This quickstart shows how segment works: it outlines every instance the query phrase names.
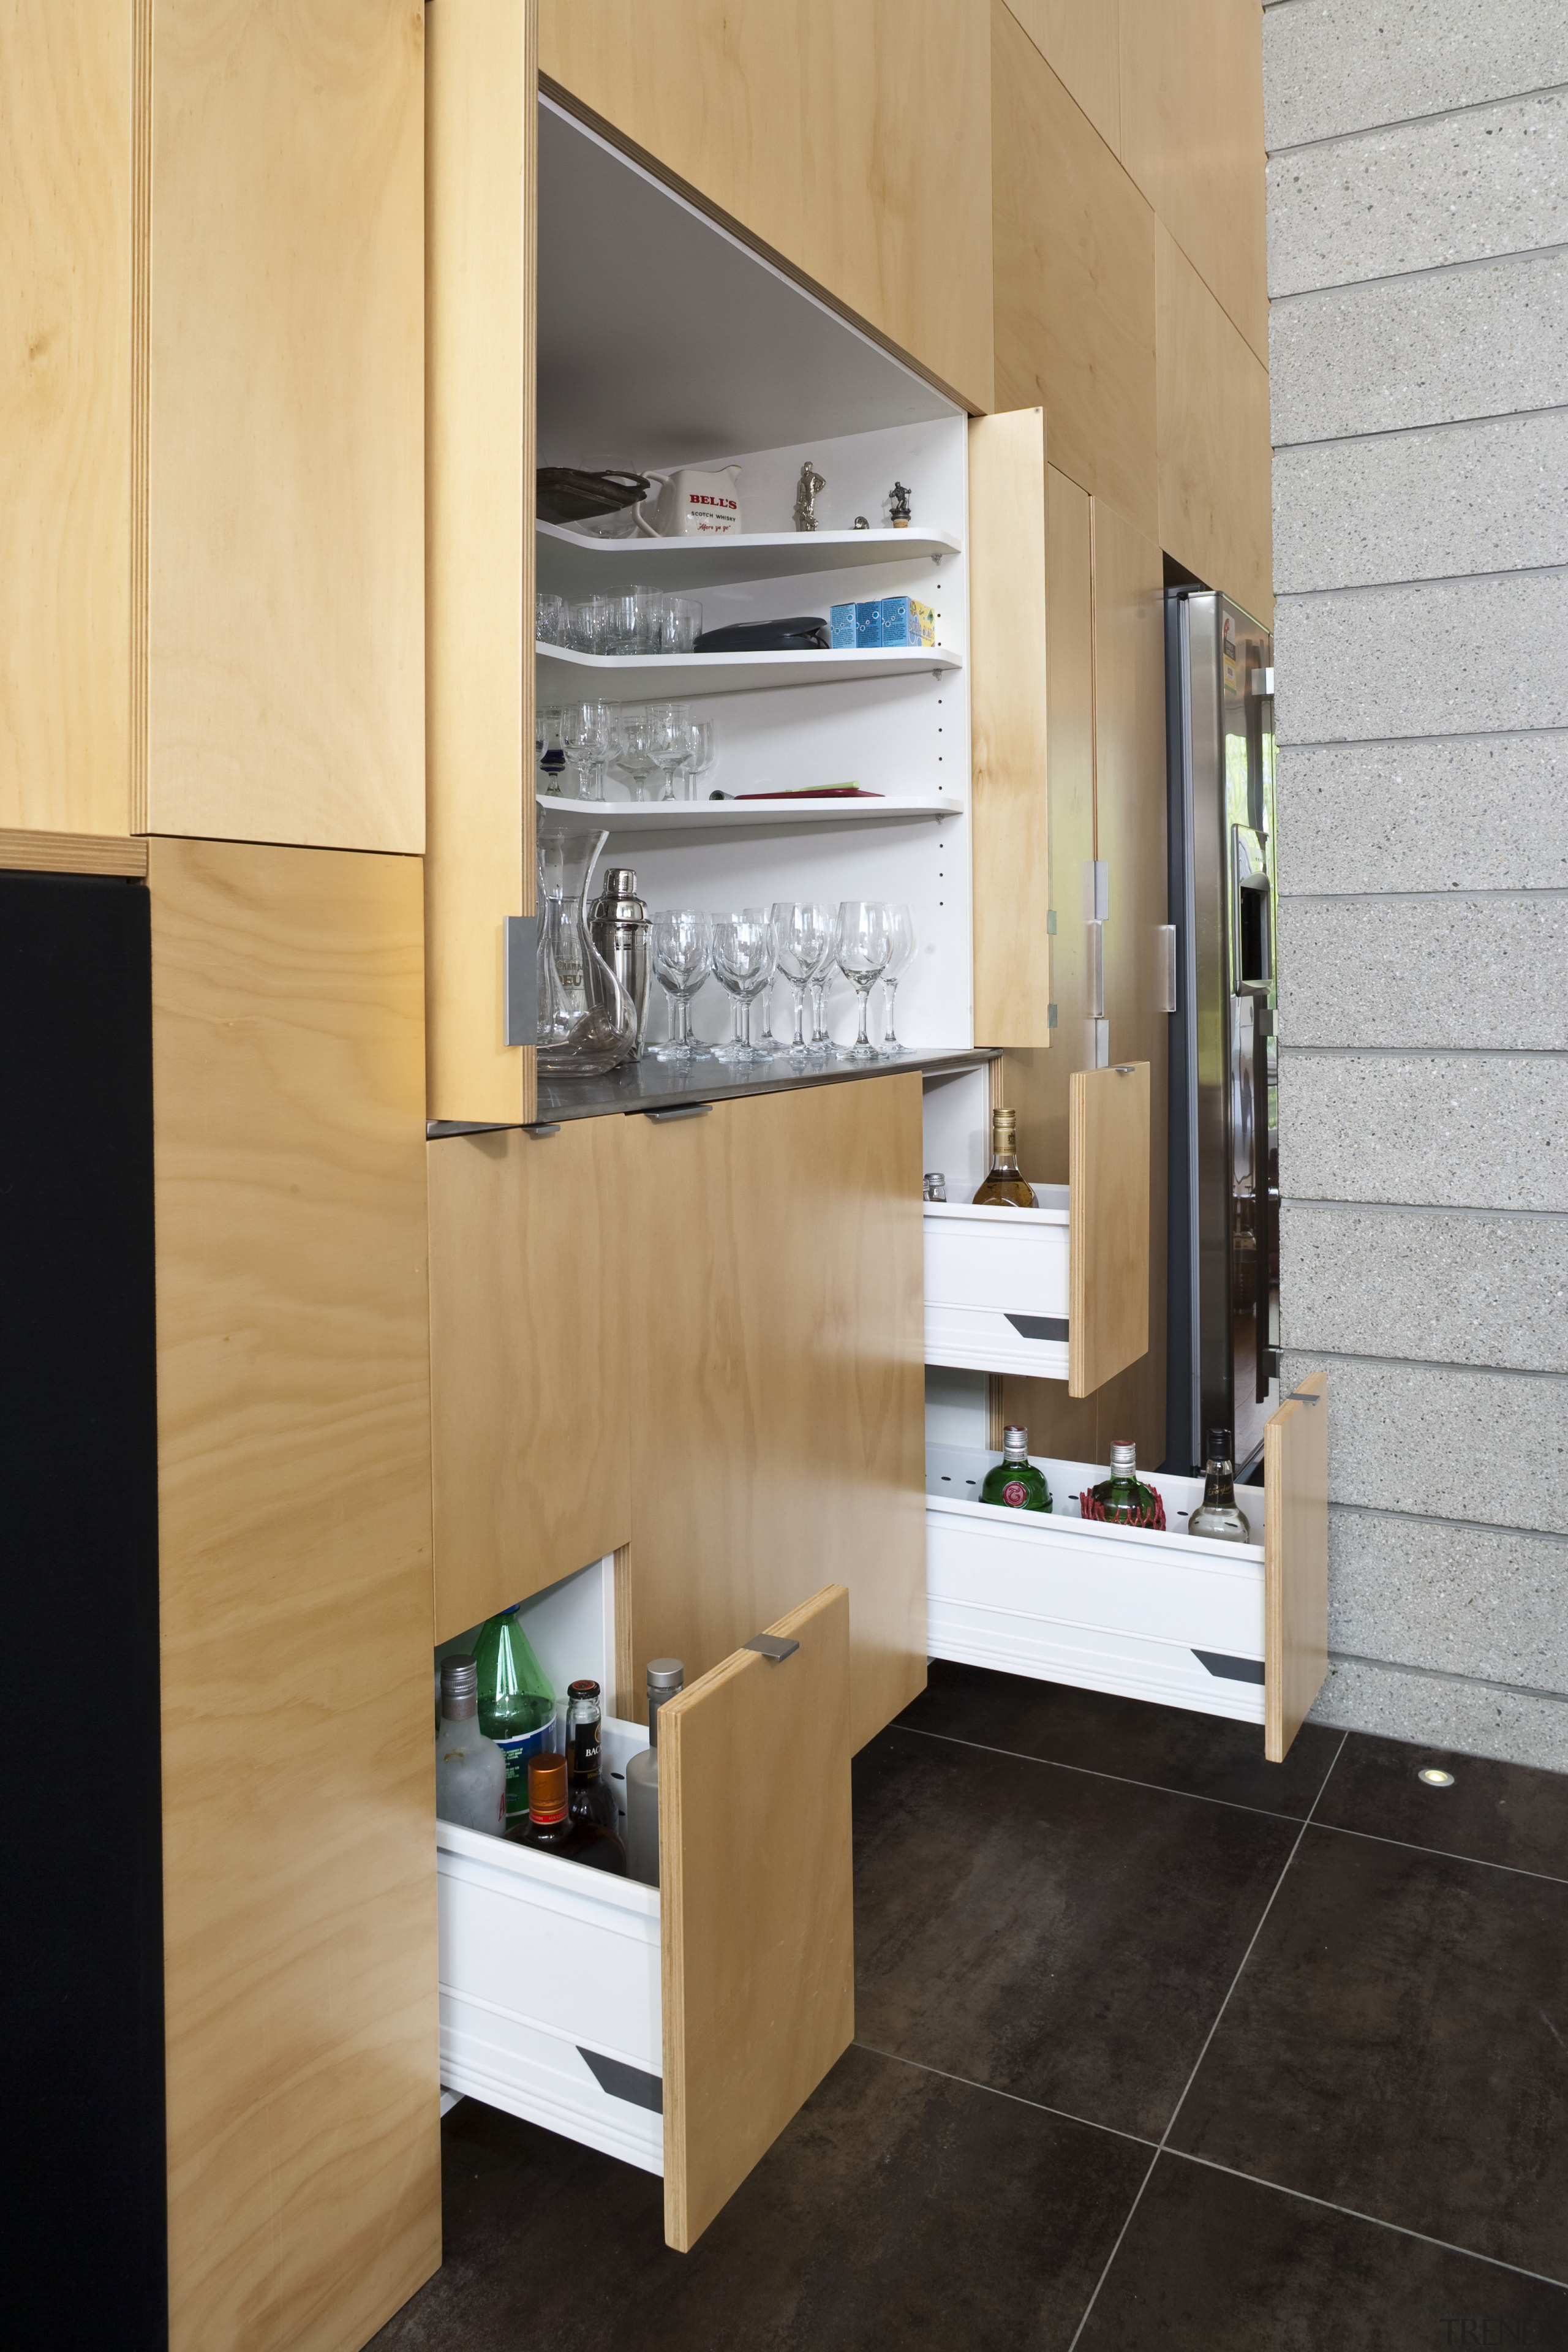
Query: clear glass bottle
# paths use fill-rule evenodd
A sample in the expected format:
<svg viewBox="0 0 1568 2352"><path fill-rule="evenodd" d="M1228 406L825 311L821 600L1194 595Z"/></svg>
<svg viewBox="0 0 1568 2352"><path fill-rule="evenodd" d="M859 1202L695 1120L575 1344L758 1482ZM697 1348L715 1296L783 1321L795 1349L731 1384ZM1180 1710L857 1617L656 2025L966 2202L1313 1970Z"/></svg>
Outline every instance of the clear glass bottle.
<svg viewBox="0 0 1568 2352"><path fill-rule="evenodd" d="M1016 1151L1016 1113L1014 1109L998 1108L992 1110L992 1163L988 1174L973 1196L973 1205L1037 1208L1039 1202L1032 1187L1020 1177Z"/></svg>
<svg viewBox="0 0 1568 2352"><path fill-rule="evenodd" d="M1047 1482L1043 1473L1028 1460L1027 1429L1020 1425L1007 1425L1004 1433L1004 1458L988 1471L980 1489L980 1502L992 1506L1049 1513L1052 1509L1052 1500Z"/></svg>
<svg viewBox="0 0 1568 2352"><path fill-rule="evenodd" d="M596 1681L585 1679L572 1682L567 1692L566 1736L569 1789L569 1811L574 1821L590 1821L613 1834L619 1834L619 1813L614 1791L601 1775L601 1689Z"/></svg>
<svg viewBox="0 0 1568 2352"><path fill-rule="evenodd" d="M498 1835L505 1833L507 1767L500 1747L482 1733L478 1720L477 1668L473 1656L455 1652L442 1661L440 1717L437 1735L437 1817L460 1826Z"/></svg>
<svg viewBox="0 0 1568 2352"><path fill-rule="evenodd" d="M507 1817L510 1823L525 1820L528 1813L528 1759L552 1743L555 1696L539 1664L514 1606L486 1621L477 1636L475 1655L478 1671L479 1721L481 1730L500 1747L508 1769Z"/></svg>
<svg viewBox="0 0 1568 2352"><path fill-rule="evenodd" d="M1080 1510L1082 1517L1162 1529L1166 1526L1163 1498L1157 1491L1137 1477L1135 1442L1113 1441L1110 1447L1110 1476L1080 1495Z"/></svg>
<svg viewBox="0 0 1568 2352"><path fill-rule="evenodd" d="M626 1769L626 1847L629 1875L650 1886L658 1885L658 1713L662 1705L683 1686L684 1668L679 1660L667 1658L651 1660L647 1670L649 1746L631 1758Z"/></svg>
<svg viewBox="0 0 1568 2352"><path fill-rule="evenodd" d="M1187 1533L1217 1541L1251 1544L1250 1522L1237 1506L1235 1491L1231 1431L1227 1428L1216 1427L1210 1430L1205 1471L1205 1490L1202 1503L1189 1517Z"/></svg>

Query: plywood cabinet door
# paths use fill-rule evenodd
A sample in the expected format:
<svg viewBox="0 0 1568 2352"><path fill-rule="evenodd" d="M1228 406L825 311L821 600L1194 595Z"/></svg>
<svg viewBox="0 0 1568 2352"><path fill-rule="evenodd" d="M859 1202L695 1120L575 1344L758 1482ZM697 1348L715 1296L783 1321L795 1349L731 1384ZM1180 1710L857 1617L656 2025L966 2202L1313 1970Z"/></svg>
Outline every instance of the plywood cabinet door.
<svg viewBox="0 0 1568 2352"><path fill-rule="evenodd" d="M659 1721L665 2214L668 2242L687 2252L854 2038L850 1725L850 1596L841 1584L821 1591L767 1629L792 1654L774 1659L741 1647L662 1709Z"/></svg>
<svg viewBox="0 0 1568 2352"><path fill-rule="evenodd" d="M700 1118L628 1119L628 1223L636 1240L626 1278L624 1327L632 1364L632 1531L620 1712L642 1716L641 1675L648 1656L675 1655L699 1675L828 1577L850 1590L852 1745L858 1748L924 1685L925 1658L921 1079L911 1073L720 1104Z"/></svg>
<svg viewBox="0 0 1568 2352"><path fill-rule="evenodd" d="M1147 1354L1150 1332L1149 1066L1144 1063L1075 1073L1070 1079L1069 1148L1069 1396L1085 1398Z"/></svg>
<svg viewBox="0 0 1568 2352"><path fill-rule="evenodd" d="M614 1117L568 1121L553 1133L503 1131L445 1138L428 1144L436 1641L444 1641L627 1542L629 1531L628 1360L622 1302L628 1243L625 1171L627 1120Z"/></svg>
<svg viewBox="0 0 1568 2352"><path fill-rule="evenodd" d="M1264 1433L1265 1514L1265 1753L1269 1761L1282 1760L1321 1686L1327 1669L1328 1515L1327 1496L1329 1405L1326 1371L1309 1375L1267 1422Z"/></svg>

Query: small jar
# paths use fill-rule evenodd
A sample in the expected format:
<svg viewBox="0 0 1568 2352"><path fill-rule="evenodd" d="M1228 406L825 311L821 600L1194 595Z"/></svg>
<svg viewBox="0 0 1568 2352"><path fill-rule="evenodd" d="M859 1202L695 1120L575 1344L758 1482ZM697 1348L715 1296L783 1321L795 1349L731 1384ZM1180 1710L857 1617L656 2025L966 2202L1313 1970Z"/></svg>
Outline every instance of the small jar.
<svg viewBox="0 0 1568 2352"><path fill-rule="evenodd" d="M923 1199L928 1202L945 1202L947 1199L945 1175L943 1171L926 1171L923 1177Z"/></svg>

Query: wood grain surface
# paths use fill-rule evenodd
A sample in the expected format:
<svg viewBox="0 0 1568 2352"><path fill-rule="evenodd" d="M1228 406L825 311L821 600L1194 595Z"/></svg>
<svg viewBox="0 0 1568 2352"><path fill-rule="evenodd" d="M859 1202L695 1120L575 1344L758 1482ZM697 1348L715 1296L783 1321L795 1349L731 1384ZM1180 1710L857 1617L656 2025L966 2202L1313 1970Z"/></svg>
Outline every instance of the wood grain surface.
<svg viewBox="0 0 1568 2352"><path fill-rule="evenodd" d="M1007 0L1012 12L1112 152L1121 153L1121 96L1120 0Z"/></svg>
<svg viewBox="0 0 1568 2352"><path fill-rule="evenodd" d="M1106 1009L1110 1062L1149 1064L1148 1176L1148 1345L1101 1401L1101 1426L1112 1410L1119 1435L1134 1435L1144 1463L1157 1465L1164 1455L1168 1149L1169 1016L1163 1012L1160 929L1168 917L1163 559L1159 545L1098 499L1091 511L1094 583L1094 664L1097 856L1109 868L1110 910L1104 931Z"/></svg>
<svg viewBox="0 0 1568 2352"><path fill-rule="evenodd" d="M426 865L428 1115L434 1118L531 1122L535 1115L535 1052L504 1044L503 942L505 919L534 911L533 702L536 168L534 0L444 0L429 16L426 96L426 520L428 834Z"/></svg>
<svg viewBox="0 0 1568 2352"><path fill-rule="evenodd" d="M1004 409L1042 404L1047 415L1051 462L1089 491L1110 500L1152 538L1159 529L1155 423L1153 211L1002 0L993 0L993 143L995 404Z"/></svg>
<svg viewBox="0 0 1568 2352"><path fill-rule="evenodd" d="M0 826L108 834L129 832L132 48L135 13L131 5L62 7L58 0L5 0L0 10Z"/></svg>
<svg viewBox="0 0 1568 2352"><path fill-rule="evenodd" d="M1084 1398L1143 1356L1151 1343L1149 1238L1149 1070L1146 1063L1075 1073L1070 1080L1069 1322L1069 1394Z"/></svg>
<svg viewBox="0 0 1568 2352"><path fill-rule="evenodd" d="M159 0L152 17L148 325L151 392L146 486L146 763L134 830L416 853L424 847L423 218L423 31L419 0L312 0L310 7L229 0Z"/></svg>
<svg viewBox="0 0 1568 2352"><path fill-rule="evenodd" d="M632 1536L629 1579L635 1687L650 1655L678 1655L696 1677L827 1577L850 1589L852 1746L858 1748L925 1685L923 1275L920 1077L910 1073L719 1104L705 1117L665 1125L628 1118L630 1213L637 1244L627 1272L625 1328L633 1370Z"/></svg>
<svg viewBox="0 0 1568 2352"><path fill-rule="evenodd" d="M1328 1393L1326 1370L1302 1378L1297 1389L1320 1402L1285 1401L1265 1424L1265 1754L1269 1761L1281 1761L1321 1687L1327 1670L1328 1553Z"/></svg>
<svg viewBox="0 0 1568 2352"><path fill-rule="evenodd" d="M1203 581L1228 593L1267 626L1272 623L1271 481L1268 372L1167 230L1156 224L1156 373L1161 545Z"/></svg>
<svg viewBox="0 0 1568 2352"><path fill-rule="evenodd" d="M1043 914L1052 901L1049 824L1047 427L1043 410L1031 408L971 421L969 434L970 694L971 698L974 1036L986 1045L1046 1048L1050 1045L1051 945Z"/></svg>
<svg viewBox="0 0 1568 2352"><path fill-rule="evenodd" d="M419 873L408 858L158 840L149 850L153 944L170 2305L174 2352L338 2352L363 2342L440 2262L430 1637L431 1612Z"/></svg>
<svg viewBox="0 0 1568 2352"><path fill-rule="evenodd" d="M144 837L27 830L0 830L0 867L5 870L115 875L134 879L145 879L149 847Z"/></svg>
<svg viewBox="0 0 1568 2352"><path fill-rule="evenodd" d="M973 410L993 407L987 0L689 0L678 10L648 8L642 0L541 0L539 66L550 87L645 155L658 170Z"/></svg>
<svg viewBox="0 0 1568 2352"><path fill-rule="evenodd" d="M566 1121L553 1136L509 1131L445 1138L427 1145L429 1171L431 1372L437 1641L443 1641L627 1543L630 1533L628 1378L623 1297L635 1233L626 1178L627 1119L613 1117Z"/></svg>
<svg viewBox="0 0 1568 2352"><path fill-rule="evenodd" d="M666 2239L687 2252L854 2038L854 1999L849 1677L850 1597L842 1585L825 1589L765 1630L799 1643L796 1653L778 1662L740 1648L659 1711L661 1885Z"/></svg>

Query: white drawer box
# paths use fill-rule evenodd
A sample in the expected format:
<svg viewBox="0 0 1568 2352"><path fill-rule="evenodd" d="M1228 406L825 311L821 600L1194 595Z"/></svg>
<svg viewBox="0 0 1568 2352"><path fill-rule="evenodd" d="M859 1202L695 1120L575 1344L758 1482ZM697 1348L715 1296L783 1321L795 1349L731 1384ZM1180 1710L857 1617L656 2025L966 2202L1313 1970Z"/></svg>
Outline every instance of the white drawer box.
<svg viewBox="0 0 1568 2352"><path fill-rule="evenodd" d="M448 1823L437 1822L437 1849L441 2080L445 2085L662 2175L663 2170L660 1907L658 1890ZM645 1728L607 1718L602 1731L604 1770L623 1776L628 1756L647 1745Z"/></svg>
<svg viewBox="0 0 1568 2352"><path fill-rule="evenodd" d="M1169 1527L1163 1532L1082 1520L1078 1495L1110 1474L1105 1466L1035 1457L1053 1494L1051 1515L1018 1512L981 1505L974 1497L994 1454L933 1445L927 1450L928 1645L930 1655L1261 1723L1265 1720L1264 1493L1250 1486L1237 1494L1257 1541L1243 1547L1194 1539L1180 1531L1203 1495L1202 1480L1143 1474L1163 1500Z"/></svg>
<svg viewBox="0 0 1568 2352"><path fill-rule="evenodd" d="M1034 1211L928 1202L924 1208L925 1360L927 1364L1060 1380L1068 1376L1069 1213L1068 1186L1036 1185L1040 1206Z"/></svg>

